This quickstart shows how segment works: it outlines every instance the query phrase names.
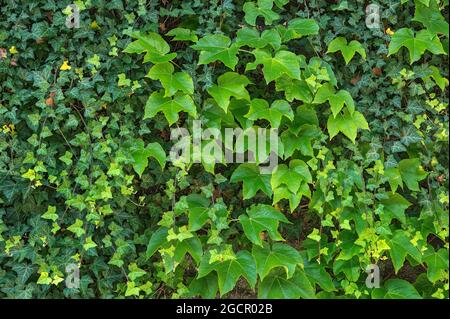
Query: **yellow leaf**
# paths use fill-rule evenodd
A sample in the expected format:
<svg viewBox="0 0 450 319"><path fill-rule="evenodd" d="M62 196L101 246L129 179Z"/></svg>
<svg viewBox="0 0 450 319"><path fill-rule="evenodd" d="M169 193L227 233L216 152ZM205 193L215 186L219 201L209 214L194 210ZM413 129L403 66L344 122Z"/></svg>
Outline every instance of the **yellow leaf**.
<svg viewBox="0 0 450 319"><path fill-rule="evenodd" d="M12 46L9 50L10 53L13 54L18 54L19 53L15 46Z"/></svg>
<svg viewBox="0 0 450 319"><path fill-rule="evenodd" d="M385 33L391 36L395 34L394 33L389 27L388 30L387 28L385 32L387 32Z"/></svg>
<svg viewBox="0 0 450 319"><path fill-rule="evenodd" d="M91 24L91 28L95 30L100 29L100 28L96 21L94 20Z"/></svg>
<svg viewBox="0 0 450 319"><path fill-rule="evenodd" d="M65 60L60 68L60 70L64 71L66 70L70 70L71 68L71 66L69 65L67 60Z"/></svg>

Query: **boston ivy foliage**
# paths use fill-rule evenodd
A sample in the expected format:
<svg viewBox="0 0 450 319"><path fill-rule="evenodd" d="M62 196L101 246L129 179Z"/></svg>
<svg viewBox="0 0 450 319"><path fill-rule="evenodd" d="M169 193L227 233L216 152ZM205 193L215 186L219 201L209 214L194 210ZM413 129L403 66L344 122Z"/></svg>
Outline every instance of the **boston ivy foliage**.
<svg viewBox="0 0 450 319"><path fill-rule="evenodd" d="M349 0L236 0L214 1L74 0L80 11L80 28L69 29L64 24L71 11L68 1L4 1L0 9L0 252L0 298L178 298L182 297L339 298L449 298L448 242L448 0L380 0L380 29L367 28L365 2ZM190 164L168 162L171 128L182 127L192 130L192 120L201 119L203 127L230 128L270 127L279 129L278 165L272 174L262 174L257 163L228 164L203 162ZM80 268L80 287L68 289L64 282L69 263ZM366 287L367 265L380 267L380 288Z"/></svg>

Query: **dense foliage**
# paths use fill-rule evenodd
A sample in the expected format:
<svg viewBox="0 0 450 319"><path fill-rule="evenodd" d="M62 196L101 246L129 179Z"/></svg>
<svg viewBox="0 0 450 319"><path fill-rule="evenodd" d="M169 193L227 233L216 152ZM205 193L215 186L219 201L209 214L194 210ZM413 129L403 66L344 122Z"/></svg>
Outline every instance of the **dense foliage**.
<svg viewBox="0 0 450 319"><path fill-rule="evenodd" d="M66 28L66 17L72 13L68 1L44 0L24 1L2 0L0 8L0 298L178 298L182 297L339 298L448 298L449 281L448 174L448 0L379 0L380 28L368 28L366 8L371 2L348 0L216 0L210 1L74 0L80 11L80 28ZM171 127L192 128L192 120L199 119L204 127L226 128L273 127L279 129L278 166L272 174L261 174L257 163L225 164L169 162ZM65 287L66 267L73 262L80 267L80 287ZM366 287L367 265L379 266L381 280L379 289Z"/></svg>

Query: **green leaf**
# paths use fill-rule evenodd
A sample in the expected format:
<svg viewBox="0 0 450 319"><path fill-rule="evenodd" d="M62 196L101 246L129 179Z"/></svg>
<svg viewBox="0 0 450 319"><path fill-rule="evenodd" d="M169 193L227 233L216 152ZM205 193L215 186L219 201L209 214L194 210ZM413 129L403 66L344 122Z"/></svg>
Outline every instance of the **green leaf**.
<svg viewBox="0 0 450 319"><path fill-rule="evenodd" d="M357 130L360 129L369 130L368 124L364 117L361 113L356 111L352 114L345 108L343 114L338 114L336 117L332 116L328 116L327 128L330 136L330 140L340 132L341 132L346 136L354 143L357 135Z"/></svg>
<svg viewBox="0 0 450 319"><path fill-rule="evenodd" d="M49 205L47 211L41 216L42 218L51 220L55 223L58 218L58 214L56 214L56 207L54 206Z"/></svg>
<svg viewBox="0 0 450 319"><path fill-rule="evenodd" d="M373 299L422 299L421 295L417 291L413 285L406 281L401 279L390 279L383 284L383 288L378 288L373 290L372 295Z"/></svg>
<svg viewBox="0 0 450 319"><path fill-rule="evenodd" d="M310 104L313 100L313 95L308 85L305 80L300 80L292 79L286 76L282 76L276 80L276 91L285 91L285 97L287 101L291 102L295 99Z"/></svg>
<svg viewBox="0 0 450 319"><path fill-rule="evenodd" d="M266 100L260 99L253 99L250 104L250 108L248 113L245 116L251 120L264 119L270 122L271 127L278 128L281 122L281 119L283 116L287 118L292 121L294 118L294 114L289 103L283 100L277 100L272 103L269 109L269 104Z"/></svg>
<svg viewBox="0 0 450 319"><path fill-rule="evenodd" d="M429 5L425 5L419 2L415 3L415 13L412 21L416 21L421 23L433 34L443 34L447 37L449 37L449 24L445 19L440 12L439 6L436 1L432 0Z"/></svg>
<svg viewBox="0 0 450 319"><path fill-rule="evenodd" d="M243 228L244 233L249 240L256 245L262 246L263 243L260 234L262 231L266 231L272 240L281 241L285 241L278 231L279 222L290 223L284 215L271 206L261 204L253 206L247 210L247 214L243 214L239 216L239 220Z"/></svg>
<svg viewBox="0 0 450 319"><path fill-rule="evenodd" d="M380 200L384 207L384 212L381 218L384 221L389 224L394 217L404 224L406 223L405 210L412 204L400 195L396 193L388 193L388 198Z"/></svg>
<svg viewBox="0 0 450 319"><path fill-rule="evenodd" d="M261 174L258 166L254 164L249 163L245 163L240 165L233 173L230 179L231 182L236 182L243 181L243 199L249 199L254 197L258 190L262 190L268 197L272 196L272 192L270 184L270 175L266 174Z"/></svg>
<svg viewBox="0 0 450 319"><path fill-rule="evenodd" d="M254 245L252 251L252 253L256 263L257 271L259 275L261 280L263 280L269 274L272 269L279 267L283 268L286 272L286 276L288 279L292 277L295 271L297 265L302 263L302 260L297 250L292 247L288 245L279 243L274 243L271 249L267 243L261 247Z"/></svg>
<svg viewBox="0 0 450 319"><path fill-rule="evenodd" d="M146 273L147 272L140 268L139 268L136 263L133 263L128 266L129 271L128 276L132 281L134 281L139 278L145 275Z"/></svg>
<svg viewBox="0 0 450 319"><path fill-rule="evenodd" d="M277 166L272 174L271 182L271 186L273 190L282 185L286 185L291 192L296 193L300 189L300 185L304 182L308 183L312 183L312 177L310 173L307 165L304 161L295 159L290 161L289 167L284 164L280 164Z"/></svg>
<svg viewBox="0 0 450 319"><path fill-rule="evenodd" d="M207 90L217 103L224 111L226 114L230 102L230 98L234 97L237 99L242 99L250 102L250 97L248 92L246 86L251 83L246 76L233 72L228 72L218 77L217 84L218 85L214 85Z"/></svg>
<svg viewBox="0 0 450 319"><path fill-rule="evenodd" d="M162 85L165 89L165 93L164 97L168 97L173 96L176 92L180 91L190 95L192 95L194 91L194 87L192 78L185 72L178 72L174 73L174 68L172 64L167 62L156 64L152 67L146 76L154 80L160 80Z"/></svg>
<svg viewBox="0 0 450 319"><path fill-rule="evenodd" d="M239 47L243 46L247 46L253 48L263 48L269 45L275 50L279 49L281 45L281 39L280 35L276 29L271 29L265 30L260 34L258 30L250 28L245 27L237 31L236 43Z"/></svg>
<svg viewBox="0 0 450 319"><path fill-rule="evenodd" d="M252 288L255 286L257 277L255 262L251 254L248 251L242 250L237 253L235 258L223 261L224 262L216 261L218 262L209 263L210 257L209 253L204 255L199 267L197 279L204 277L212 271L216 272L218 276L218 280L220 295L222 296L233 289L237 281L241 276L245 278Z"/></svg>
<svg viewBox="0 0 450 319"><path fill-rule="evenodd" d="M67 226L67 230L68 230L76 235L76 237L81 237L86 231L82 228L83 224L83 221L79 220L81 219L76 219L75 223L68 227Z"/></svg>
<svg viewBox="0 0 450 319"><path fill-rule="evenodd" d="M438 37L434 35L427 30L422 30L418 32L414 35L414 33L411 29L407 28L402 28L395 32L389 45L389 52L388 56L397 53L402 47L406 47L409 51L410 60L410 64L414 63L414 62L419 60L420 58L427 50L434 54L445 54L445 52L440 41Z"/></svg>
<svg viewBox="0 0 450 319"><path fill-rule="evenodd" d="M145 169L148 165L148 159L150 156L155 158L163 169L166 161L166 155L164 150L158 142L149 143L145 148L143 140L137 139L139 140L135 140L135 144L133 145L131 153L133 160L133 168L140 178Z"/></svg>
<svg viewBox="0 0 450 319"><path fill-rule="evenodd" d="M352 40L351 42L347 44L347 39L343 37L338 37L329 42L327 53L333 53L338 51L342 51L341 52L347 65L351 61L355 54L356 53L360 54L360 55L364 60L366 57L366 53L364 48L360 42L356 40Z"/></svg>
<svg viewBox="0 0 450 319"><path fill-rule="evenodd" d="M400 161L398 165L398 169L401 175L402 179L405 183L408 188L413 191L420 191L418 182L424 179L429 173L425 172L420 164L420 159L415 158L413 159L405 159Z"/></svg>
<svg viewBox="0 0 450 319"><path fill-rule="evenodd" d="M292 156L295 150L299 150L302 155L313 157L314 155L312 144L313 139L318 136L320 132L317 126L308 124L305 124L300 127L300 129L297 134L296 134L290 130L287 130L282 133L281 138L284 148L284 154L283 158L286 159Z"/></svg>
<svg viewBox="0 0 450 319"><path fill-rule="evenodd" d="M390 247L389 251L392 261L394 268L396 274L403 266L405 259L408 254L418 262L422 262L422 255L418 248L413 245L410 240L406 235L404 231L398 230L391 239L387 239L388 246Z"/></svg>
<svg viewBox="0 0 450 319"><path fill-rule="evenodd" d="M147 246L146 255L147 257L151 257L163 244L167 242L166 237L167 239L168 229L165 227L161 227L153 233Z"/></svg>
<svg viewBox="0 0 450 319"><path fill-rule="evenodd" d="M295 18L297 19L290 20L288 26L288 31L293 31L294 33L294 38L299 38L304 36L313 35L317 35L319 30L319 27L315 20L313 19Z"/></svg>
<svg viewBox="0 0 450 319"><path fill-rule="evenodd" d="M399 169L395 167L391 167L391 168L385 170L384 173L384 174L388 180L392 192L396 192L396 191L399 185L403 190L403 183Z"/></svg>
<svg viewBox="0 0 450 319"><path fill-rule="evenodd" d="M300 298L309 299L316 299L315 290L303 271L298 269L295 273L292 279L288 279L281 273L275 272L264 279L258 287L258 298L265 299L296 299Z"/></svg>
<svg viewBox="0 0 450 319"><path fill-rule="evenodd" d="M270 25L274 21L279 19L280 17L276 12L272 11L273 4L273 0L257 0L257 2L246 2L243 6L243 10L245 14L244 18L247 23L253 26L257 25L256 24L256 20L258 16L262 16L264 18L266 25Z"/></svg>
<svg viewBox="0 0 450 319"><path fill-rule="evenodd" d="M200 263L203 252L202 244L200 240L197 236L195 236L182 241L177 242L174 254L174 259L177 263L181 263L187 252L192 257L197 264Z"/></svg>
<svg viewBox="0 0 450 319"><path fill-rule="evenodd" d="M218 34L213 35L208 35L200 39L196 44L191 46L193 49L201 51L200 52L199 60L198 64L207 64L215 61L219 61L223 62L226 66L233 70L238 62L237 54L238 50L238 45L232 44L230 38L224 35Z"/></svg>
<svg viewBox="0 0 450 319"><path fill-rule="evenodd" d="M436 253L434 250L430 250L430 252L426 253L423 260L427 265L427 276L429 280L433 283L437 282L437 281L446 278L445 272L449 270L449 254L448 249L441 248Z"/></svg>
<svg viewBox="0 0 450 319"><path fill-rule="evenodd" d="M328 98L331 108L333 116L336 117L340 112L345 104L347 107L348 112L352 115L354 113L355 107L353 99L349 92L345 90L341 90L336 93L332 95Z"/></svg>
<svg viewBox="0 0 450 319"><path fill-rule="evenodd" d="M203 225L205 224L209 217L210 205L210 201L202 195L196 194L191 194L186 197L186 201L188 205L189 215L189 231L196 231L202 228Z"/></svg>
<svg viewBox="0 0 450 319"><path fill-rule="evenodd" d="M255 61L247 64L246 71L256 69L257 65L263 64L263 73L267 84L274 80L279 78L284 75L288 76L290 78L300 80L300 68L299 59L296 54L289 51L281 50L276 53L275 56L268 52L260 49L256 49L252 52L255 57Z"/></svg>
<svg viewBox="0 0 450 319"><path fill-rule="evenodd" d="M177 53L172 53L168 54L170 50L170 48L166 41L158 34L152 32L147 34L133 33L132 37L138 39L130 43L124 50L124 52L129 53L145 53L144 59L144 63L148 62L157 63L166 62L170 61L176 57Z"/></svg>
<svg viewBox="0 0 450 319"><path fill-rule="evenodd" d="M171 30L165 35L169 36L173 36L174 37L171 41L186 41L197 42L198 38L192 30L183 28L175 28Z"/></svg>
<svg viewBox="0 0 450 319"><path fill-rule="evenodd" d="M166 118L170 125L174 124L179 118L178 113L182 111L186 112L190 115L195 118L197 117L197 112L196 107L191 97L187 95L181 94L176 94L173 98L164 96L166 95L162 92L153 92L148 99L145 106L145 110L144 119L152 118L159 112L163 112Z"/></svg>

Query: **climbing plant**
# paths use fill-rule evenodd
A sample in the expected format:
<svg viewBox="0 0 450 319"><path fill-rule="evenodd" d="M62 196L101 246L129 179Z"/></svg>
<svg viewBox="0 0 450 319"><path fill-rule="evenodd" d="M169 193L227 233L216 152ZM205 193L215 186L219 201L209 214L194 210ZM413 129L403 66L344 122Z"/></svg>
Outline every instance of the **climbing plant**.
<svg viewBox="0 0 450 319"><path fill-rule="evenodd" d="M38 1L22 4L7 0L0 13L7 18L0 22L0 297L19 298L101 297L154 298L219 297L302 298L448 298L448 2L439 0L379 1L379 25L368 28L366 5L359 1L289 0L225 1L121 1L86 0L74 2L80 13L80 28L68 28L64 21L74 13L69 1ZM250 159L249 139L240 151L229 144L223 145L232 153L246 152L243 162L235 163L205 155L216 137L205 136L199 145L201 159L193 149L185 161L171 158L176 132L187 132L190 146L199 122L204 129L239 132L242 138L249 129L275 129L275 167L269 171L262 170L270 155L267 148ZM79 270L79 284L68 286L69 265ZM378 284L366 272L375 269L380 276Z"/></svg>

